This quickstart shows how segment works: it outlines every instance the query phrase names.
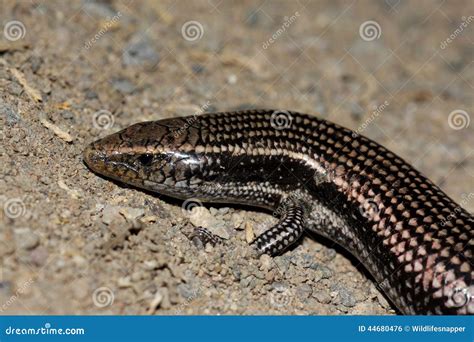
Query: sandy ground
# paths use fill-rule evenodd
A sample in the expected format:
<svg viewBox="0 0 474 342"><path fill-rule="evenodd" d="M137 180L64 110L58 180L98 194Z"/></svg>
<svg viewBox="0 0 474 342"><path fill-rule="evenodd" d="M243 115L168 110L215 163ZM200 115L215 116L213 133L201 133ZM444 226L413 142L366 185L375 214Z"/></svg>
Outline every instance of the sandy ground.
<svg viewBox="0 0 474 342"><path fill-rule="evenodd" d="M89 171L82 162L81 153L86 144L136 122L197 113L257 107L290 109L320 115L375 139L415 165L466 209L474 211L473 188L474 166L473 101L474 78L473 55L474 2L470 1L313 1L196 1L133 2L127 1L1 1L0 7L0 107L1 142L0 159L0 313L5 314L391 314L396 313L372 283L361 264L328 241L307 237L295 248L280 257L253 259L247 239L271 224L271 215L246 209L208 206L199 216L228 238L225 246L198 248L187 238L195 220L177 203L102 179Z"/></svg>

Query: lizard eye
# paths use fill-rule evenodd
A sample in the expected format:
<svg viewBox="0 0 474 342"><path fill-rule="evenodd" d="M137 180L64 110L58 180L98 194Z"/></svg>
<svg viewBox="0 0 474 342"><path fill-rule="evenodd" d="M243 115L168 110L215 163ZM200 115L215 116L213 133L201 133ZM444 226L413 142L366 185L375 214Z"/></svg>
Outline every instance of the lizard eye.
<svg viewBox="0 0 474 342"><path fill-rule="evenodd" d="M138 161L144 166L150 166L152 163L153 159L153 155L148 153L147 154L143 154L138 157Z"/></svg>

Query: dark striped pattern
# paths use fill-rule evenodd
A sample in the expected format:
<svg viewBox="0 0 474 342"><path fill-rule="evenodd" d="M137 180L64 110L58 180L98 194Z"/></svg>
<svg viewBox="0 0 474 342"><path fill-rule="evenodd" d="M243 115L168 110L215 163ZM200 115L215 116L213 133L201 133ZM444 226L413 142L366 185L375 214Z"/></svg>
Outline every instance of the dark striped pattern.
<svg viewBox="0 0 474 342"><path fill-rule="evenodd" d="M455 203L440 189L399 157L371 140L330 122L294 112L263 110L239 112L208 114L200 116L139 123L90 145L85 152L85 160L94 171L129 184L182 199L194 198L211 202L240 203L258 206L274 210L287 203L287 210L279 214L281 221L256 241L257 248L272 254L279 253L297 239L303 227L331 239L346 248L360 260L374 277L378 286L404 314L474 314L473 253L474 240L473 217Z"/></svg>

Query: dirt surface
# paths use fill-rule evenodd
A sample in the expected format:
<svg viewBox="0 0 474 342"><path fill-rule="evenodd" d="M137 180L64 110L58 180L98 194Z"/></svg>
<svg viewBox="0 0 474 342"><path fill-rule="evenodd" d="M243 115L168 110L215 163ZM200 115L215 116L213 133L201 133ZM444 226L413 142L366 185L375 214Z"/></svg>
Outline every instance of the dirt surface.
<svg viewBox="0 0 474 342"><path fill-rule="evenodd" d="M111 2L85 1L0 1L0 7L0 108L1 139L0 162L0 313L8 314L395 314L358 262L330 242L307 237L295 248L279 257L254 259L247 241L272 223L271 215L246 209L208 206L196 216L182 209L180 202L163 199L98 177L86 168L80 155L86 144L136 122L198 113L256 107L289 109L320 115L372 138L408 160L469 211L474 211L473 179L474 175L473 93L474 85L473 57L474 3L470 1L359 1L224 2L218 1ZM206 222L227 239L225 246L195 246L186 236L200 220Z"/></svg>

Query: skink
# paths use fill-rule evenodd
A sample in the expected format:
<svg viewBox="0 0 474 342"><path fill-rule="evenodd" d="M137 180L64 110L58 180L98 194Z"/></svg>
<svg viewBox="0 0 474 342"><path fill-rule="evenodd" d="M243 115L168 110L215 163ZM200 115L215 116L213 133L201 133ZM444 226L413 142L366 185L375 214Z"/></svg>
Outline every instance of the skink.
<svg viewBox="0 0 474 342"><path fill-rule="evenodd" d="M474 314L474 257L474 218L451 199L439 188L399 157L374 141L331 122L291 111L261 110L207 114L138 123L89 145L84 152L84 160L92 170L107 177L138 187L184 200L192 198L203 201L252 205L275 211L281 217L278 223L256 238L254 244L259 252L274 255L280 254L299 239L305 230L327 237L345 248L357 258L372 275L378 286L402 314Z"/></svg>

